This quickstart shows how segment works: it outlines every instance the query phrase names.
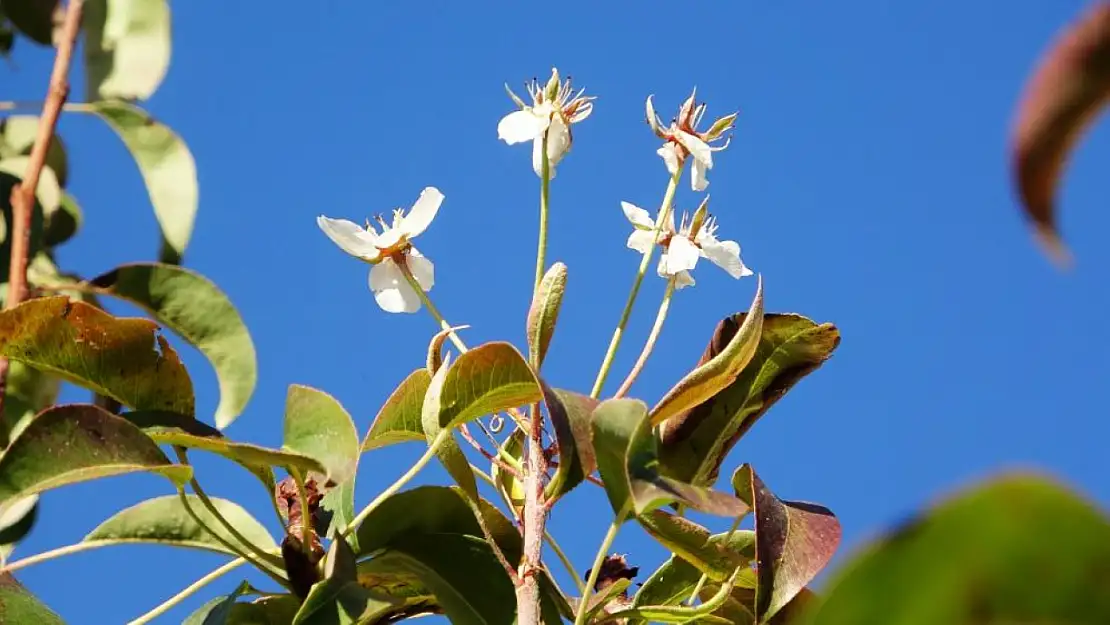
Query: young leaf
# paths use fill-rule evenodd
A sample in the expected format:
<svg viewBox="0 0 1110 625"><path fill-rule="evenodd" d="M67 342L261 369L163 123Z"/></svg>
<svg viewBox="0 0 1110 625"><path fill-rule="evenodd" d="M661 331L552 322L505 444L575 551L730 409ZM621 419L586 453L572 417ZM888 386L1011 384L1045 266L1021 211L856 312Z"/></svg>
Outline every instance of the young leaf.
<svg viewBox="0 0 1110 625"><path fill-rule="evenodd" d="M88 304L57 296L26 301L14 308L0 312L0 354L56 374L138 410L163 410L191 416L194 412L193 386L177 354L157 331L157 325L146 319L116 318Z"/></svg>
<svg viewBox="0 0 1110 625"><path fill-rule="evenodd" d="M170 129L152 118L138 106L119 101L92 102L91 107L120 137L136 161L145 183L166 243L178 258L183 254L191 236L198 204L197 174L194 158L184 142Z"/></svg>
<svg viewBox="0 0 1110 625"><path fill-rule="evenodd" d="M83 19L87 89L86 99L92 102L111 99L130 100L146 100L153 94L163 79L170 61L171 47L170 9L166 0L86 0Z"/></svg>
<svg viewBox="0 0 1110 625"><path fill-rule="evenodd" d="M491 476L498 490L507 504L511 506L517 518L521 517L525 503L524 483L520 478L505 470L497 463L492 463ZM523 465L523 455L525 436L525 431L518 428L513 431L500 447L501 456L508 456L518 461L518 464Z"/></svg>
<svg viewBox="0 0 1110 625"><path fill-rule="evenodd" d="M730 535L726 533L711 535L707 529L692 521L660 510L655 510L638 517L639 521L648 534L673 553L672 557L678 570L687 567L696 571L698 576L705 573L711 581L721 582L729 578L737 567L746 567L737 580L737 584L744 587L756 588L754 571L746 568L755 558L754 532L746 530L736 530ZM651 603L662 604L657 599ZM697 582L696 577L690 585Z"/></svg>
<svg viewBox="0 0 1110 625"><path fill-rule="evenodd" d="M223 429L242 413L253 392L257 378L257 360L254 345L241 316L224 293L208 279L190 270L176 266L156 263L138 263L121 266L89 281L100 293L117 297L138 305L202 352L215 368L220 391L220 402L214 417L217 427Z"/></svg>
<svg viewBox="0 0 1110 625"><path fill-rule="evenodd" d="M660 455L666 475L698 485L715 483L721 463L735 444L769 408L801 379L822 365L840 344L839 330L831 324L817 324L801 315L772 313L764 316L762 331L756 353L739 377L715 397L691 410L668 419L660 428ZM744 313L725 318L718 326L700 361L706 362L722 351L748 319Z"/></svg>
<svg viewBox="0 0 1110 625"><path fill-rule="evenodd" d="M443 363L442 350L443 345L455 331L471 327L465 324L461 326L449 327L441 330L434 335L429 344L426 361L426 369L429 375L433 375L440 367Z"/></svg>
<svg viewBox="0 0 1110 625"><path fill-rule="evenodd" d="M287 394L284 425L283 449L314 458L325 468L325 472L330 481L339 484L353 477L356 471L359 453L359 444L357 430L349 414L333 397L321 391L301 385L291 385Z"/></svg>
<svg viewBox="0 0 1110 625"><path fill-rule="evenodd" d="M426 369L421 368L414 371L396 388L379 411L362 443L361 449L364 452L400 442L426 440L421 421L421 412L425 396L431 380L431 376Z"/></svg>
<svg viewBox="0 0 1110 625"><path fill-rule="evenodd" d="M792 600L830 561L841 539L841 527L835 516L826 508L811 503L783 501L776 497L746 463L733 474L732 483L737 495L752 506L756 523L756 556L758 576L758 585L754 612L761 622L771 618Z"/></svg>
<svg viewBox="0 0 1110 625"><path fill-rule="evenodd" d="M633 599L633 608L652 605L665 606L675 606L687 601L703 575L702 571L677 555L673 555L655 571L643 584ZM751 569L743 569L735 582L735 586L743 586L750 583L754 588L754 580L744 580L744 572L751 573ZM754 541L753 532L746 532L740 536L743 541ZM754 544L752 544L752 555L754 558ZM723 541L724 535L718 535Z"/></svg>
<svg viewBox="0 0 1110 625"><path fill-rule="evenodd" d="M717 353L689 373L658 402L651 412L652 425L657 425L676 415L696 407L714 397L736 379L752 359L759 343L764 315L762 277L758 280L756 293L748 313L736 331Z"/></svg>
<svg viewBox="0 0 1110 625"><path fill-rule="evenodd" d="M535 370L539 371L554 333L566 286L567 268L565 264L558 262L549 268L543 277L533 299L528 315L526 330L529 349L529 361Z"/></svg>
<svg viewBox="0 0 1110 625"><path fill-rule="evenodd" d="M478 346L461 355L452 366L442 365L446 372L437 402L438 406L438 423L443 428L453 428L486 415L542 400L539 384L527 362L511 344L502 342L492 342ZM425 434L428 435L427 412L431 407L426 399L424 405Z"/></svg>
<svg viewBox="0 0 1110 625"><path fill-rule="evenodd" d="M61 21L62 11L59 0L28 0L12 1L3 2L3 12L12 23L26 36L37 43L48 46L53 45L53 36L55 25Z"/></svg>
<svg viewBox="0 0 1110 625"><path fill-rule="evenodd" d="M23 587L10 573L0 573L0 622L18 624L25 623L39 625L66 625L62 619Z"/></svg>
<svg viewBox="0 0 1110 625"><path fill-rule="evenodd" d="M0 508L24 497L69 484L122 474L143 471L162 475L181 487L192 475L191 467L172 464L153 441L127 420L92 405L63 405L41 412L11 445L0 459Z"/></svg>
<svg viewBox="0 0 1110 625"><path fill-rule="evenodd" d="M740 573L742 569L736 569L729 580L722 584L715 594L707 598L699 605L691 607L683 606L663 606L655 605L635 607L612 614L610 618L614 619L629 618L645 618L658 623L687 623L691 622L708 623L726 623L732 625L731 621L719 617L715 617L711 614L720 608L728 598L736 578Z"/></svg>
<svg viewBox="0 0 1110 625"><path fill-rule="evenodd" d="M557 499L570 491L597 469L597 463L593 448L590 419L599 402L595 399L564 390L553 390L541 380L545 401L553 427L558 451L559 465L554 475L545 488L545 499Z"/></svg>
<svg viewBox="0 0 1110 625"><path fill-rule="evenodd" d="M445 468L472 501L478 497L477 484L469 462L458 445L454 432L449 428L441 426L440 419L445 407L454 407L451 398L445 398L445 384L451 368L449 355L432 378L424 398L422 409L422 427L429 445L433 445L442 433L447 437L438 447L435 454Z"/></svg>
<svg viewBox="0 0 1110 625"><path fill-rule="evenodd" d="M239 543L207 509L196 495L186 495L190 513L179 495L167 495L146 500L119 512L103 522L84 538L82 542L104 542L113 544L146 543L206 550L236 555L210 533L209 528L225 541L234 544ZM211 496L211 502L224 518L234 526L240 534L264 551L277 550L277 545L268 531L248 512L232 501ZM203 522L203 526L195 521L193 513Z"/></svg>
<svg viewBox="0 0 1110 625"><path fill-rule="evenodd" d="M834 576L823 600L804 622L814 625L886 625L892 623L907 625L1003 623L1061 623L1091 625L1110 623L1110 572L1110 522L1103 511L1050 479L1031 475L1010 474L976 485L918 516L864 550Z"/></svg>
<svg viewBox="0 0 1110 625"><path fill-rule="evenodd" d="M1027 218L1032 222L1039 240L1057 261L1066 262L1069 256L1055 226L1055 198L1062 171L1073 147L1110 98L1110 4L1097 1L1079 21L1068 28L1046 54L1024 88L1013 129L1012 164L1020 196Z"/></svg>
<svg viewBox="0 0 1110 625"><path fill-rule="evenodd" d="M645 404L641 401L621 398L603 401L594 412L592 420L594 447L599 468L611 505L618 516L630 512L640 515L667 504L678 502L703 512L722 516L739 517L748 511L749 507L740 500L722 493L684 483L658 474L657 442L652 433L650 418Z"/></svg>

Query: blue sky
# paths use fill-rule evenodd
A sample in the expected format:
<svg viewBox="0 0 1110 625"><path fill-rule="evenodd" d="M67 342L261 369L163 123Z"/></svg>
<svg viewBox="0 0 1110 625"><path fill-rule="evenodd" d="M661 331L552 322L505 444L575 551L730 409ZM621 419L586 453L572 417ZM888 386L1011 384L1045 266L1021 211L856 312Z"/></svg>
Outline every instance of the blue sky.
<svg viewBox="0 0 1110 625"><path fill-rule="evenodd" d="M668 117L695 84L711 115L741 110L733 144L717 157L709 189L723 235L741 241L745 263L764 276L768 311L798 312L840 326L844 341L832 360L776 406L732 452L726 470L748 460L781 497L820 502L835 510L845 527L841 558L889 525L967 482L1005 469L1034 468L1057 475L1106 506L1110 487L1101 470L1108 427L1102 400L1110 365L1100 352L1110 345L1105 278L1110 252L1100 244L1110 229L1101 174L1110 155L1110 133L1102 123L1080 144L1064 183L1062 228L1079 261L1071 273L1059 273L1038 253L1013 202L1006 151L1012 106L1027 72L1046 43L1086 3L1062 1L888 3L871 0L851 3L629 3L562 5L497 2L330 3L306 11L303 3L174 3L175 52L169 75L148 107L186 139L198 161L201 207L186 263L222 285L249 323L261 359L258 391L229 436L279 446L285 387L302 382L335 394L364 431L393 386L420 363L434 324L426 315L388 315L377 308L366 286L366 266L342 254L314 226L319 213L356 220L411 203L425 185L439 186L447 200L419 248L436 263L435 301L454 324L469 323L468 341L521 340L532 281L538 188L527 147L498 143L495 124L512 106L501 88L559 68L598 98L593 116L575 128L575 144L553 185L550 258L570 265L568 295L545 373L553 384L587 392L639 260L624 244L629 231L618 202L657 206L667 181L655 139L641 121L647 94ZM157 230L139 175L116 137L93 119L67 115L60 126L71 157L71 189L86 211L86 228L59 256L66 267L91 276L124 262L153 258ZM72 624L116 624L143 613L222 562L213 555L141 546L84 553L27 569L19 577ZM719 317L747 308L756 285L704 264L696 270L697 286L677 294L662 341L632 394L653 401L694 364ZM159 478L133 476L62 489L45 495L39 523L16 557L73 542L120 508L170 491ZM600 489L583 486L556 510L550 527L581 569L586 569L611 517ZM209 492L239 500L273 526L264 492L230 463L206 458L197 463ZM360 505L396 478L422 450L412 443L363 456L357 491ZM41 99L51 58L23 44L5 73L5 100ZM646 282L613 378L627 372L647 332L664 286L653 276ZM629 526L616 543L645 574L663 560L662 550ZM214 376L199 354L182 347L195 380L202 417L217 405ZM161 620L170 624L242 578L232 573ZM684 183L677 206L692 209L698 199ZM447 479L433 467L417 483Z"/></svg>

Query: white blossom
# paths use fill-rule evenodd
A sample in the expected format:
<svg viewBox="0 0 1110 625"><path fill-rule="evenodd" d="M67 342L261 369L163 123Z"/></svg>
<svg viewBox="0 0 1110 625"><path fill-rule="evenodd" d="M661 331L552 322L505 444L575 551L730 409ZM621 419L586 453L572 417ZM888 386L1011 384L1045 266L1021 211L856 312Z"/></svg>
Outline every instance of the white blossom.
<svg viewBox="0 0 1110 625"><path fill-rule="evenodd" d="M571 125L587 118L592 111L592 97L583 97L584 89L574 93L571 87L571 81L560 82L557 70L553 69L551 78L545 86L541 86L535 79L525 86L532 102L527 104L506 87L511 98L520 108L502 118L498 125L498 137L510 145L527 141L533 141L533 169L537 175L542 176L543 141L546 135L549 179L554 179L556 166L571 148L572 140Z"/></svg>
<svg viewBox="0 0 1110 625"><path fill-rule="evenodd" d="M691 185L694 191L704 191L708 186L707 173L713 166L713 152L725 149L729 143L727 139L722 145L712 146L710 142L717 140L727 131L731 129L736 118L736 113L718 119L707 132L698 132L697 127L703 118L706 108L705 104L695 105L695 93L691 95L681 107L679 113L669 126L665 126L655 113L651 95L647 98L646 109L648 122L657 136L665 140L664 145L657 150L657 154L662 158L669 173L674 175L687 157L691 157Z"/></svg>
<svg viewBox="0 0 1110 625"><path fill-rule="evenodd" d="M426 187L407 214L402 208L394 210L391 224L379 216L378 221L382 230L378 232L368 221L365 227L347 220L318 216L317 224L332 241L347 253L372 265L369 275L369 287L373 291L376 301L384 311L396 313L413 313L421 308L421 296L410 285L403 272L401 262L405 265L423 291L430 291L434 284L434 265L412 245L411 240L425 231L433 220L444 198L443 194L434 187Z"/></svg>

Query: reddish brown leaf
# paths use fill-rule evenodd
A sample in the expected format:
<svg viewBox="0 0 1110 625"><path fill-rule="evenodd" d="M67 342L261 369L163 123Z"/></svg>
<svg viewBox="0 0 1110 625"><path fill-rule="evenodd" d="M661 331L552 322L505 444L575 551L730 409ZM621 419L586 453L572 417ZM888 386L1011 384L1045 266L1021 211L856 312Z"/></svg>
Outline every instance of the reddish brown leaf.
<svg viewBox="0 0 1110 625"><path fill-rule="evenodd" d="M1071 260L1055 226L1056 192L1063 168L1072 149L1087 127L1110 98L1110 2L1096 2L1084 16L1066 29L1043 57L1027 84L1021 98L1013 131L1012 165L1017 179L1018 191L1028 218L1032 221L1038 238L1050 255L1062 264Z"/></svg>

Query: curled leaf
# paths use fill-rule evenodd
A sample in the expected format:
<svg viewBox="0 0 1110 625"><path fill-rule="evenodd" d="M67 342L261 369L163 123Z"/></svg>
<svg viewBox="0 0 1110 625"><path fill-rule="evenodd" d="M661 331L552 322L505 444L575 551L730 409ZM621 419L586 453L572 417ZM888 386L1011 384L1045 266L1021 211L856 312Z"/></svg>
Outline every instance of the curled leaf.
<svg viewBox="0 0 1110 625"><path fill-rule="evenodd" d="M1012 162L1021 201L1040 241L1052 257L1062 264L1071 259L1057 232L1055 220L1056 193L1064 166L1071 151L1084 131L1110 99L1110 4L1096 1L1086 14L1064 32L1043 57L1024 89L1018 109L1012 135Z"/></svg>
<svg viewBox="0 0 1110 625"><path fill-rule="evenodd" d="M567 268L565 264L557 262L548 269L537 288L528 314L526 329L530 363L538 371L544 359L554 333L566 286Z"/></svg>
<svg viewBox="0 0 1110 625"><path fill-rule="evenodd" d="M429 375L433 375L443 363L441 353L444 342L457 330L465 329L471 327L468 325L457 326L445 328L436 333L430 341L427 355L426 364L427 371Z"/></svg>

